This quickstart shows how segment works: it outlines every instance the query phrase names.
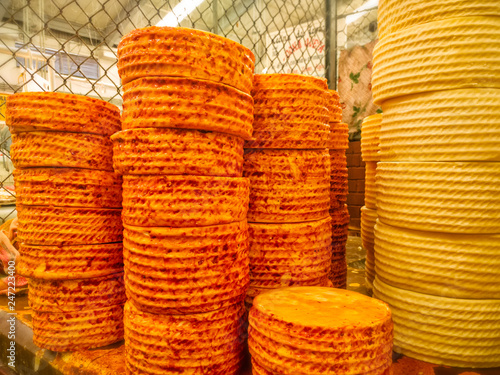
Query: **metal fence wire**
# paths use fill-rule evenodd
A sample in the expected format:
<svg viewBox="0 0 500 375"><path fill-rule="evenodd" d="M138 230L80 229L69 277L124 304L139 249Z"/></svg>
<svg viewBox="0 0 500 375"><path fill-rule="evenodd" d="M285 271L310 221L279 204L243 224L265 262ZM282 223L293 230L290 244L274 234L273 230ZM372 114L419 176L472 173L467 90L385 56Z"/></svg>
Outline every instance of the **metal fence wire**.
<svg viewBox="0 0 500 375"><path fill-rule="evenodd" d="M50 91L80 94L102 99L122 106L121 85L117 70L117 46L122 36L134 29L153 25L186 27L209 31L236 41L251 49L256 57L256 73L298 73L326 77L331 88L336 88L338 78L342 79L337 64L343 51L376 39L376 0L193 0L0 0L0 128L5 128L4 103L6 95L22 91ZM13 195L12 164L0 164L0 204L4 192L8 198ZM10 160L9 134L0 137L0 150L2 157ZM11 211L0 209L0 221L16 214L11 206Z"/></svg>

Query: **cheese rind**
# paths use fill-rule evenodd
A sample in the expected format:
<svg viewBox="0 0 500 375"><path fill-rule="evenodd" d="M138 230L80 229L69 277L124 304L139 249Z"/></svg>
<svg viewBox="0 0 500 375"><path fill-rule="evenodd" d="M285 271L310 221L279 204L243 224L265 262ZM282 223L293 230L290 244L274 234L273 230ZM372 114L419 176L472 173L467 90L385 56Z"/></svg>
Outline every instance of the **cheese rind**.
<svg viewBox="0 0 500 375"><path fill-rule="evenodd" d="M422 163L418 162L379 162L377 169L377 209L380 222L392 226L425 231L449 233L474 233L479 234L500 233L500 202L498 198L500 194L500 163L463 162Z"/></svg>
<svg viewBox="0 0 500 375"><path fill-rule="evenodd" d="M220 83L184 77L151 77L147 78L141 78L124 85L123 129L142 128L178 128L220 132L234 135L246 139L250 139L252 132L253 110L253 100L251 95Z"/></svg>
<svg viewBox="0 0 500 375"><path fill-rule="evenodd" d="M149 128L147 129L130 129L114 134L111 138L113 142L113 165L116 172L129 175L152 174L216 176L225 177L241 177L243 169L243 138L227 134L215 132L208 132L193 130L160 128Z"/></svg>
<svg viewBox="0 0 500 375"><path fill-rule="evenodd" d="M500 299L462 299L433 296L396 288L376 279L374 285L374 296L388 303L391 308L394 322L394 351L427 362L449 366L482 368L500 366L500 338L498 334L500 327Z"/></svg>
<svg viewBox="0 0 500 375"><path fill-rule="evenodd" d="M121 209L105 209L70 207L30 206L19 206L18 211L18 236L22 243L32 245L82 245L122 242L122 230Z"/></svg>
<svg viewBox="0 0 500 375"><path fill-rule="evenodd" d="M500 161L500 149L497 147L500 141L500 90L485 88L471 88L424 93L391 99L383 103L384 116L380 136L381 149L380 156L382 161Z"/></svg>
<svg viewBox="0 0 500 375"><path fill-rule="evenodd" d="M120 176L111 172L95 170L66 168L31 168L29 169L17 169L13 172L18 205L55 206L65 206L107 208L121 208L122 181Z"/></svg>
<svg viewBox="0 0 500 375"><path fill-rule="evenodd" d="M377 209L377 164L379 163L372 161L367 161L365 167L365 203L366 207L373 210Z"/></svg>
<svg viewBox="0 0 500 375"><path fill-rule="evenodd" d="M421 25L425 23L459 17L482 16L497 16L500 12L500 4L495 0L449 0L445 1L437 0L407 0L404 7L401 7L401 3L397 0L380 0L378 7L378 34L379 38L384 38L391 34L416 25Z"/></svg>
<svg viewBox="0 0 500 375"><path fill-rule="evenodd" d="M44 245L42 246L30 245L21 242L19 250L21 255L17 270L18 274L30 278L46 280L58 280L91 278L98 277L121 272L123 271L123 248L122 243L113 243L89 245L57 246L52 246Z"/></svg>
<svg viewBox="0 0 500 375"><path fill-rule="evenodd" d="M380 161L380 133L382 122L382 114L376 114L369 116L365 117L361 126L361 148L362 158L365 162L372 161Z"/></svg>
<svg viewBox="0 0 500 375"><path fill-rule="evenodd" d="M330 205L330 190L329 175L330 171L329 154L327 150L246 150L244 161L244 175L250 179L250 204L248 214L248 221L253 222L276 223L313 221L327 218Z"/></svg>
<svg viewBox="0 0 500 375"><path fill-rule="evenodd" d="M120 114L118 107L105 101L80 95L50 92L24 92L8 96L6 107L6 121L12 133L48 130L53 131L95 134L105 136L109 136L121 129Z"/></svg>
<svg viewBox="0 0 500 375"><path fill-rule="evenodd" d="M500 266L500 235L483 235L451 234L417 231L389 226L378 222L375 228L376 238L375 237L376 266L377 274L380 280L393 286L421 293L453 298L468 298L472 299L485 298L500 298L500 282L498 278L498 270Z"/></svg>
<svg viewBox="0 0 500 375"><path fill-rule="evenodd" d="M109 137L93 134L44 131L34 131L32 132L25 132L12 135L13 143L11 147L12 162L16 168L60 167L94 169L113 171L112 164L112 144Z"/></svg>
<svg viewBox="0 0 500 375"><path fill-rule="evenodd" d="M461 17L427 23L402 30L386 36L375 46L372 78L374 103L380 104L392 98L413 94L434 91L468 88L500 88L500 68L497 63L500 58L500 17L476 17Z"/></svg>
<svg viewBox="0 0 500 375"><path fill-rule="evenodd" d="M134 30L122 38L118 46L118 72L123 84L145 77L159 76L164 77L187 77L218 82L234 87L249 94L253 85L253 76L255 61L254 55L249 49L231 40L205 31L176 27L158 27L154 26Z"/></svg>
<svg viewBox="0 0 500 375"><path fill-rule="evenodd" d="M123 179L123 222L128 225L157 227L158 226L187 227L225 224L245 219L248 207L248 199L249 183L248 178L201 176L134 175L125 175Z"/></svg>

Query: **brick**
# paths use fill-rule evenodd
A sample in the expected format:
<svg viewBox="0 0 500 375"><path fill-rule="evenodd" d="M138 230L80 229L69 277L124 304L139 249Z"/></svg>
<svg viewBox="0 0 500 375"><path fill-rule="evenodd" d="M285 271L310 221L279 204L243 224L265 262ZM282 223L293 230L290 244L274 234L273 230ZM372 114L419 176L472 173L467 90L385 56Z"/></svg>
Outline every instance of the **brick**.
<svg viewBox="0 0 500 375"><path fill-rule="evenodd" d="M350 206L363 206L365 200L364 193L350 193L347 198L347 204Z"/></svg>
<svg viewBox="0 0 500 375"><path fill-rule="evenodd" d="M361 224L361 220L358 218L351 218L350 222L349 223L348 229L351 231L355 231L356 232L360 231Z"/></svg>
<svg viewBox="0 0 500 375"><path fill-rule="evenodd" d="M350 160L351 164L349 164L349 158L348 161L348 166L357 167L361 166L362 159L361 154L350 154Z"/></svg>
<svg viewBox="0 0 500 375"><path fill-rule="evenodd" d="M365 167L366 166L366 162L361 159L360 166Z"/></svg>
<svg viewBox="0 0 500 375"><path fill-rule="evenodd" d="M365 192L365 180L354 180L352 181L356 183L356 186L355 191L358 192Z"/></svg>
<svg viewBox="0 0 500 375"><path fill-rule="evenodd" d="M350 167L352 168L348 168L348 179L351 180L364 180L365 178L365 168L363 167Z"/></svg>
<svg viewBox="0 0 500 375"><path fill-rule="evenodd" d="M358 192L357 188L358 184L359 183L357 182L361 180L359 180L352 180L348 181L348 189L349 193L354 192L352 193Z"/></svg>
<svg viewBox="0 0 500 375"><path fill-rule="evenodd" d="M359 154L361 153L361 143L360 141L357 141L353 142L349 142L349 149L350 153Z"/></svg>
<svg viewBox="0 0 500 375"><path fill-rule="evenodd" d="M349 214L351 218L360 218L361 216L361 207L363 206L348 206L348 208Z"/></svg>

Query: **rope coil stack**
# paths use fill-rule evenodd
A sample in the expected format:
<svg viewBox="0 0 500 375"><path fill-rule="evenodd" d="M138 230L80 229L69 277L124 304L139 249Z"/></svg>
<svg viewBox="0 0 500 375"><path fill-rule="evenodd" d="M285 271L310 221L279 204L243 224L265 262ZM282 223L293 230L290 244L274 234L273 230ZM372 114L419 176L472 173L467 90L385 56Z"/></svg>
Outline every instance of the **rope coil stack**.
<svg viewBox="0 0 500 375"><path fill-rule="evenodd" d="M76 95L56 93L19 93L9 97L7 103L7 123L11 129L13 141L11 155L15 168L14 177L17 196L19 252L21 257L16 272L29 278L29 296L33 319L34 343L42 348L61 352L93 348L107 345L123 339L123 306L126 300L123 276L121 205L121 177L113 172L111 135L120 129L120 115L117 107L104 101Z"/></svg>
<svg viewBox="0 0 500 375"><path fill-rule="evenodd" d="M249 281L248 233L247 216L249 193L249 180L243 177L243 142L252 136L253 104L251 93L255 58L250 50L223 37L197 30L166 27L151 27L132 31L121 40L118 49L118 70L124 86L123 130L112 137L114 150L114 169L123 175L123 206L125 282L128 300L125 306L125 342L127 370L131 374L171 374L186 373L239 374L244 354L244 326L246 319L244 303Z"/></svg>
<svg viewBox="0 0 500 375"><path fill-rule="evenodd" d="M378 219L375 229L375 267L374 295L389 304L393 310L395 351L424 361L451 366L487 368L500 366L500 331L497 323L500 317L500 281L497 260L500 256L500 157L498 146L500 139L499 97L500 81L500 4L496 1L409 1L408 8L402 8L397 0L383 0L379 9L380 40L374 51L373 90L375 102L382 106L383 116L380 134L380 161L377 167L377 207Z"/></svg>

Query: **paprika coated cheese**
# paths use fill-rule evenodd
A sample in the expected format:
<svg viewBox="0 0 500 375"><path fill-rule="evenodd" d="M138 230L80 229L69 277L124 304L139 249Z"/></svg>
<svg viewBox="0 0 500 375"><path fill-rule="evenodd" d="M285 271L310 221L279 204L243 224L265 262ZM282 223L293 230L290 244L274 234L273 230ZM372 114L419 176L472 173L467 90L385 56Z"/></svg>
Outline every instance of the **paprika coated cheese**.
<svg viewBox="0 0 500 375"><path fill-rule="evenodd" d="M118 46L118 72L124 85L132 81L145 77L184 77L219 82L250 94L253 84L253 76L255 61L254 54L247 48L229 39L204 31L178 27L158 27L154 26L134 30L123 37Z"/></svg>
<svg viewBox="0 0 500 375"><path fill-rule="evenodd" d="M248 94L221 83L184 77L148 77L139 79L124 85L124 92L123 129L140 128L178 128L220 132L234 135L246 139L250 139L252 132L253 110L253 98Z"/></svg>

